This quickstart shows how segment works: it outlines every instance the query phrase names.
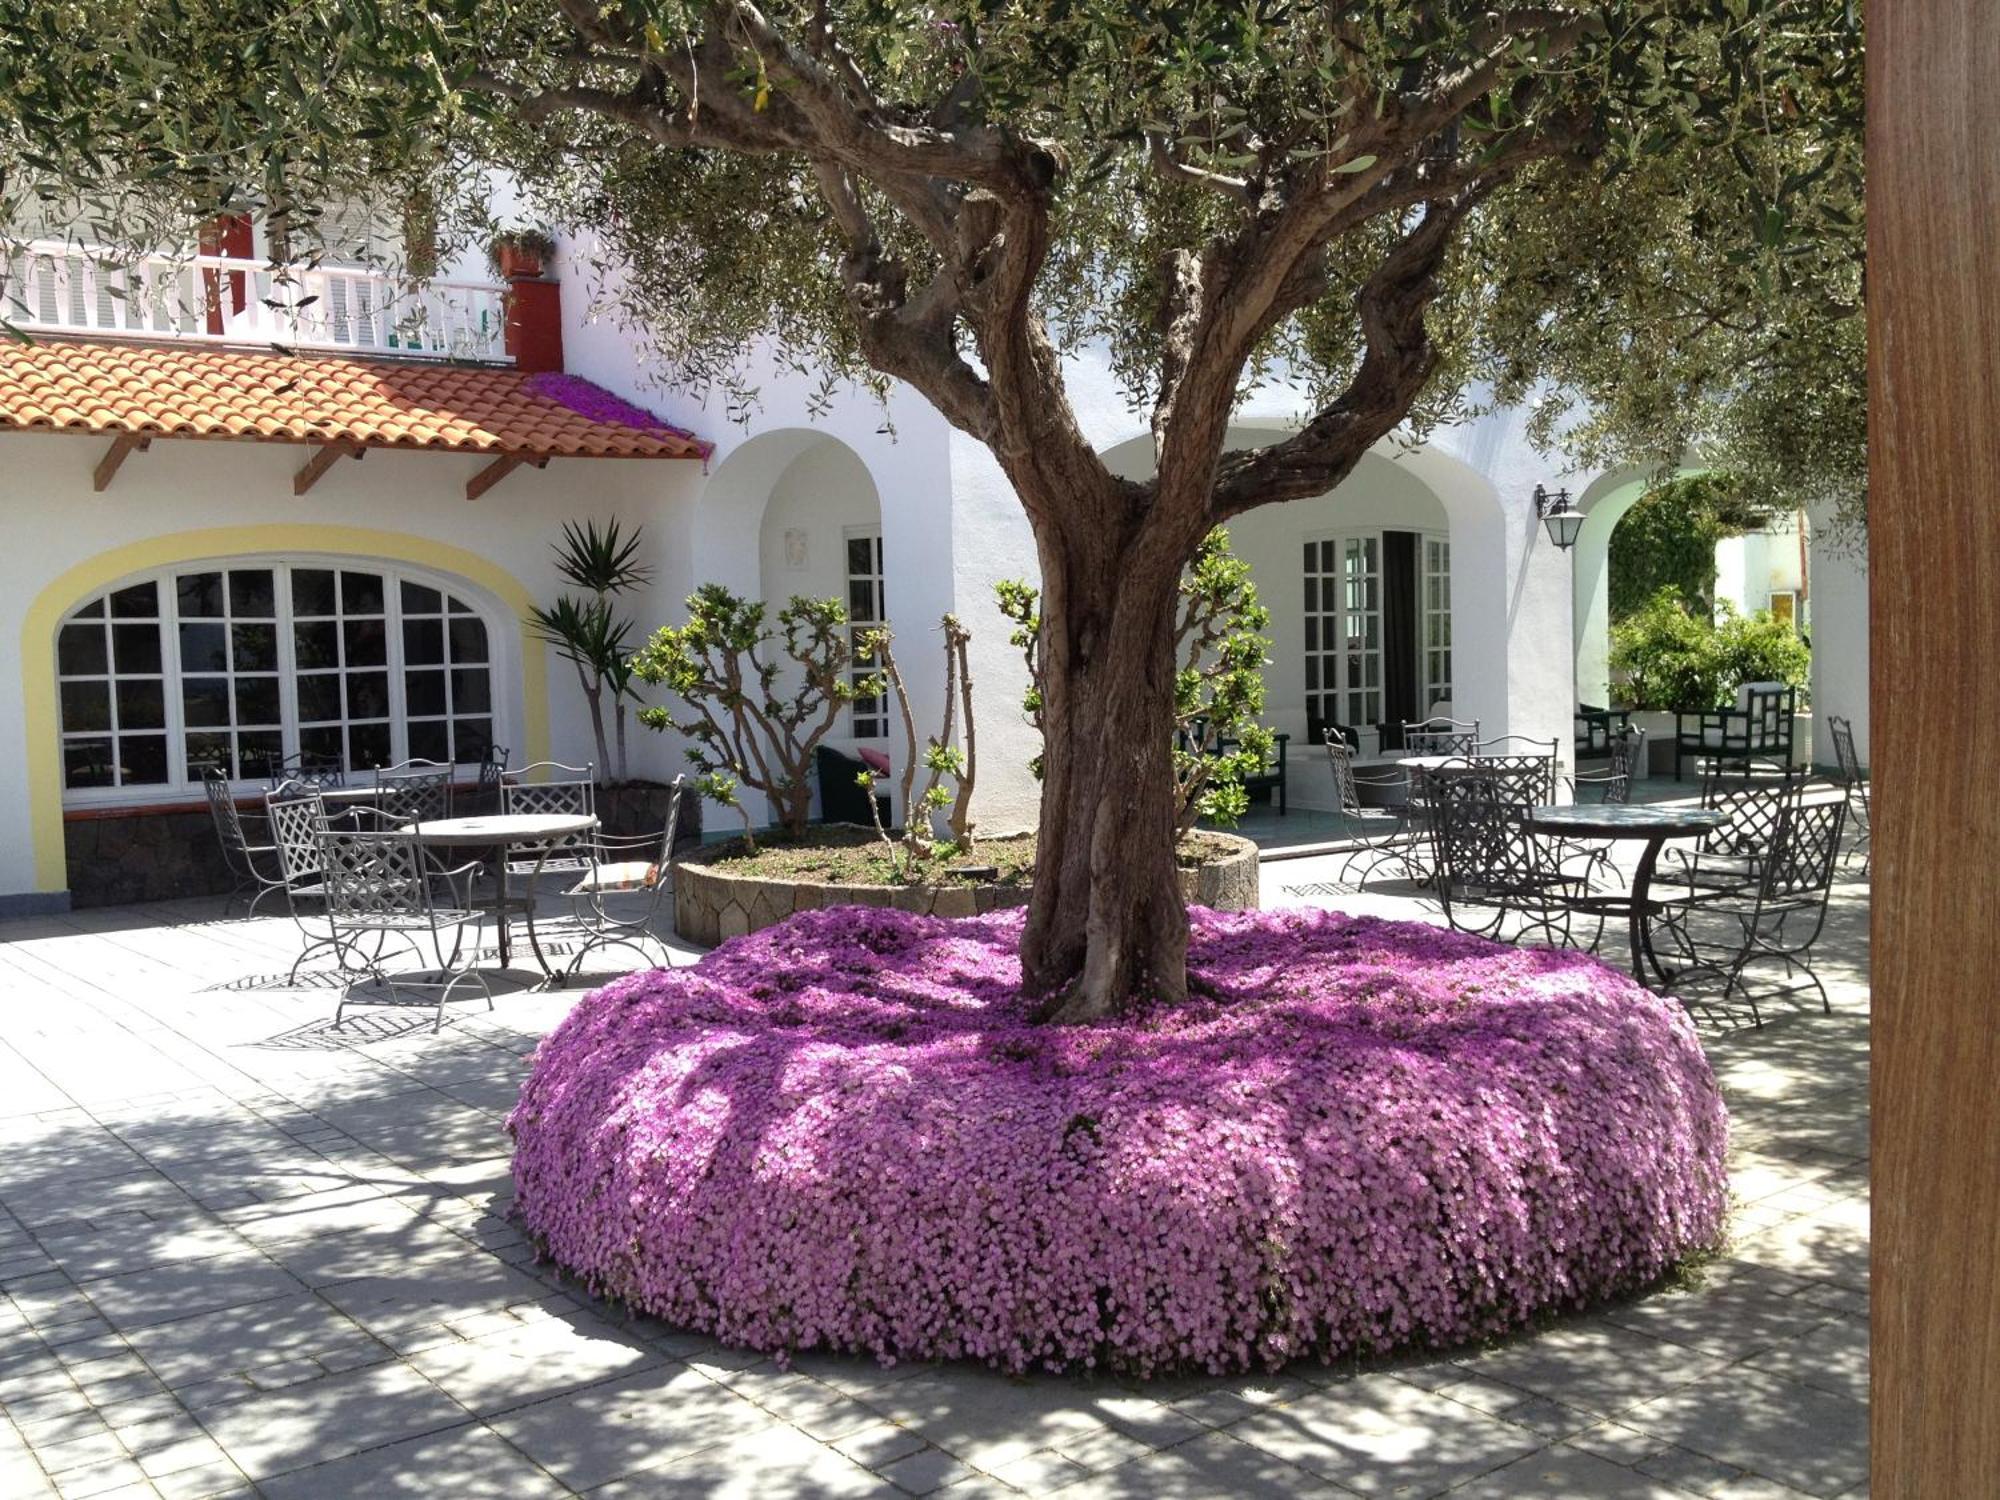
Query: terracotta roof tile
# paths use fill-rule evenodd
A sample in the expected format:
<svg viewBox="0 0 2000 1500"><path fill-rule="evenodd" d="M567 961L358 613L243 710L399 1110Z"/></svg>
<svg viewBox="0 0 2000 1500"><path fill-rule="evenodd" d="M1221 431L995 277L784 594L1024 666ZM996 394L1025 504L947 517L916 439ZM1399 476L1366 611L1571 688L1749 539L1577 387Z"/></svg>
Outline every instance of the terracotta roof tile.
<svg viewBox="0 0 2000 1500"><path fill-rule="evenodd" d="M574 375L534 375L507 368L427 364L241 351L206 345L152 345L50 341L0 347L0 429L145 433L314 443L343 440L365 447L393 447L548 457L706 458L710 445Z"/></svg>

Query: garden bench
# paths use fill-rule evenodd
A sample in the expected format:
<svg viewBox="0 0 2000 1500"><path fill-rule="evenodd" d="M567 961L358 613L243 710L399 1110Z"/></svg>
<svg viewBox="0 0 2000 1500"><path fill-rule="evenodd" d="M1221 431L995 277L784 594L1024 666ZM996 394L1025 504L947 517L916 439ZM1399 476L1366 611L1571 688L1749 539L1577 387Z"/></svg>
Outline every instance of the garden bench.
<svg viewBox="0 0 2000 1500"><path fill-rule="evenodd" d="M1717 770L1736 768L1747 775L1753 761L1764 760L1788 767L1792 761L1797 689L1783 682L1747 682L1738 687L1736 705L1730 709L1676 714L1675 780L1682 779L1682 758L1689 754L1714 760Z"/></svg>

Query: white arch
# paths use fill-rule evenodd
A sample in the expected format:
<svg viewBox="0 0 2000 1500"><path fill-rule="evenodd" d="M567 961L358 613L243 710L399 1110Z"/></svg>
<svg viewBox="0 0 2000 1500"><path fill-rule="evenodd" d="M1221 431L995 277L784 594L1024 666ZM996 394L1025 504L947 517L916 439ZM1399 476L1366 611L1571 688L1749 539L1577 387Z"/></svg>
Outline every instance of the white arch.
<svg viewBox="0 0 2000 1500"><path fill-rule="evenodd" d="M1580 700L1604 706L1610 702L1609 665L1609 547L1618 523L1643 496L1665 481L1703 471L1696 465L1681 465L1668 472L1651 465L1622 465L1600 475L1585 488L1576 503L1586 516L1573 551L1572 614L1576 691Z"/></svg>

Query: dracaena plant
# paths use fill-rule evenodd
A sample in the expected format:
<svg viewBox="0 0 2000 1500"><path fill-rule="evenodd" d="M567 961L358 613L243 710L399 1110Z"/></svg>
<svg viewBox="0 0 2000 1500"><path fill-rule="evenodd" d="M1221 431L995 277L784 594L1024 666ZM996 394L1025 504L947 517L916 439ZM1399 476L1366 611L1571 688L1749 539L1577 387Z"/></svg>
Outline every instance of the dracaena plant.
<svg viewBox="0 0 2000 1500"><path fill-rule="evenodd" d="M530 631L573 665L588 707L599 766L608 782L619 785L629 779L627 728L629 710L639 701L630 660L631 622L616 617L615 597L646 585L652 569L641 561L640 527L627 536L614 518L600 528L596 522L566 523L556 550L556 571L583 593L559 595L552 605L530 607Z"/></svg>
<svg viewBox="0 0 2000 1500"><path fill-rule="evenodd" d="M744 599L719 584L706 584L687 599L688 623L661 628L630 660L639 681L662 687L679 705L644 707L637 717L650 728L676 731L688 740L686 755L699 774L695 785L703 795L743 817L745 843L755 848L755 829L739 792L746 787L765 795L777 824L789 837L803 837L809 821L813 754L854 698L878 696L887 686L879 673L855 676L856 658L847 613L840 600L793 597L771 617L764 602Z"/></svg>

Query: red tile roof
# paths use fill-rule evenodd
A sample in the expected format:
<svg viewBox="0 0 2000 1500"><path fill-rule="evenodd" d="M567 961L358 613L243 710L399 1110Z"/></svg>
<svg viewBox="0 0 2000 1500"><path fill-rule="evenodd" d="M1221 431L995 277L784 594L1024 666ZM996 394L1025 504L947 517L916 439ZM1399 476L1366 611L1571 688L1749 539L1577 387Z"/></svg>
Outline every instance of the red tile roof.
<svg viewBox="0 0 2000 1500"><path fill-rule="evenodd" d="M706 458L710 445L574 376L537 376L507 368L252 352L210 346L41 341L0 347L0 429L319 443L509 455L532 459L560 457Z"/></svg>

